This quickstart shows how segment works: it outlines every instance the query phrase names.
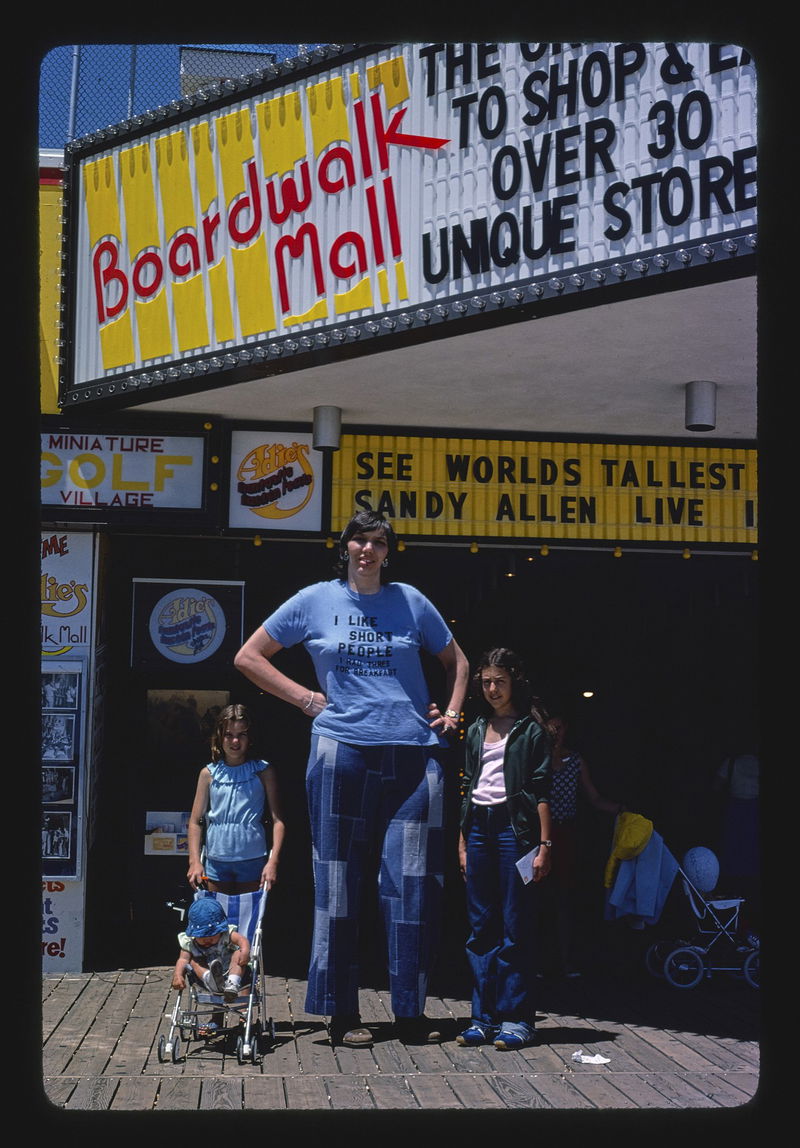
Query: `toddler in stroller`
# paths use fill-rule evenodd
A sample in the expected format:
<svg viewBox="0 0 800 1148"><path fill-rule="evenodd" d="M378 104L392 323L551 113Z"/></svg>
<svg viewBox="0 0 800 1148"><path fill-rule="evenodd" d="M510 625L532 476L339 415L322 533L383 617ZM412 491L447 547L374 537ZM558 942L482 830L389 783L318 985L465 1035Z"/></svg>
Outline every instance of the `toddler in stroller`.
<svg viewBox="0 0 800 1148"><path fill-rule="evenodd" d="M228 921L225 911L217 900L205 897L193 902L189 909L185 929L178 937L181 949L173 974L172 987L181 992L186 986L186 977L189 973L211 993L223 994L226 1003L233 1003L242 991L243 982L249 973L250 944L247 938L237 931Z"/></svg>
<svg viewBox="0 0 800 1148"><path fill-rule="evenodd" d="M275 1032L273 1020L262 1013L267 997L266 975L262 950L262 925L268 890L264 889L230 896L199 890L188 910L185 927L178 935L181 950L173 972L172 988L177 990L174 1006L168 1016L169 1030L158 1038L158 1058L163 1063L169 1056L177 1063L182 1041L207 1040L227 1031L227 1021L232 1017L240 1022L240 1031L236 1043L236 1052L240 1065L249 1060L259 1064L264 1038L274 1044ZM189 998L188 1008L184 1001L187 985Z"/></svg>

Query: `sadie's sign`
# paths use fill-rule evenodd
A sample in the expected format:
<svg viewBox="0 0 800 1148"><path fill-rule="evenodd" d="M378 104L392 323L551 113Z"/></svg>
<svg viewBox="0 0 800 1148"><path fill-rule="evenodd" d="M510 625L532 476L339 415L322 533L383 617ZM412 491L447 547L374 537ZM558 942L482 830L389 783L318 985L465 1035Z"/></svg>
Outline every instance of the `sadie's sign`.
<svg viewBox="0 0 800 1148"><path fill-rule="evenodd" d="M732 260L756 224L756 118L754 69L746 51L707 44L396 44L327 61L298 79L255 81L212 110L167 113L156 128L115 132L113 147L94 140L72 148L67 230L71 326L61 402L142 397L143 388L197 389L210 372L234 381L330 354L343 343L390 335L492 310L546 301L561 294L682 267L702 243L707 247L696 259ZM726 250L708 246L725 235ZM638 262L664 252L658 263Z"/></svg>

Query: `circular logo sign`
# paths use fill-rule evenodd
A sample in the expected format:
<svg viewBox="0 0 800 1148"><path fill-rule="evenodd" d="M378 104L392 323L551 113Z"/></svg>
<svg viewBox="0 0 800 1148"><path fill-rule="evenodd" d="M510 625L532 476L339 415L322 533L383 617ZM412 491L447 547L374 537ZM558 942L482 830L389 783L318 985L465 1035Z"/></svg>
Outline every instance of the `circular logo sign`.
<svg viewBox="0 0 800 1148"><path fill-rule="evenodd" d="M240 464L237 474L237 487L242 506L265 518L278 519L291 517L299 513L309 502L314 488L314 472L308 457L309 445L293 440L290 444L280 443L263 444L250 451Z"/></svg>
<svg viewBox="0 0 800 1148"><path fill-rule="evenodd" d="M170 592L162 597L152 610L149 625L150 636L156 649L164 656L174 662L200 662L216 652L225 637L226 625L224 613L219 603L210 595L194 588L181 588Z"/></svg>

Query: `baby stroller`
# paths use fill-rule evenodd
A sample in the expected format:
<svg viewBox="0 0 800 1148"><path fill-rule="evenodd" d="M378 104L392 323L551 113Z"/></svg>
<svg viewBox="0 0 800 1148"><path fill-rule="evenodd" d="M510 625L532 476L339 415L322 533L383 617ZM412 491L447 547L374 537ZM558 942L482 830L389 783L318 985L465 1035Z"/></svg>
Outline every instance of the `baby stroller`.
<svg viewBox="0 0 800 1148"><path fill-rule="evenodd" d="M742 973L747 984L756 989L760 987L760 962L759 939L753 933L742 936L741 925L743 898L710 898L705 895L715 890L719 875L719 864L714 852L704 847L695 847L688 851L678 869L683 889L689 904L694 931L694 937L655 941L645 953L645 965L652 976L665 978L672 987L690 989L717 972Z"/></svg>
<svg viewBox="0 0 800 1148"><path fill-rule="evenodd" d="M220 1029L214 1018L223 1016L222 1030L227 1028L229 1018L235 1017L243 1028L236 1042L237 1059L241 1066L250 1060L254 1065L260 1063L263 1037L274 1043L275 1031L272 1018L266 1018L263 1013L266 1003L266 977L263 960L263 944L262 925L268 890L264 887L262 891L228 896L203 890L197 891L196 898L215 897L225 911L228 921L250 941L249 980L247 996L241 995L232 1003L226 1003L222 994L209 992L190 970L187 974L187 988L179 992L171 1013L165 1014L169 1022L169 1031L158 1038L158 1058L162 1063L171 1058L174 1063L180 1058L181 1041L206 1040L219 1034ZM186 914L186 907L170 902L170 906Z"/></svg>

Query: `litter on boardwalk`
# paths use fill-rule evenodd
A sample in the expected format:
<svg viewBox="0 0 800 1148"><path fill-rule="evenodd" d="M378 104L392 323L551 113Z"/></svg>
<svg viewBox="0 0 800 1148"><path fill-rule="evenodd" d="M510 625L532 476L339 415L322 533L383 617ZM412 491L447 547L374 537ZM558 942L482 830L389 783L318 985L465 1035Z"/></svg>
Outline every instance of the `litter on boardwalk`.
<svg viewBox="0 0 800 1148"><path fill-rule="evenodd" d="M605 1064L610 1062L610 1058L605 1057L599 1054L589 1055L582 1050L578 1050L572 1054L572 1060L580 1063L589 1064Z"/></svg>

